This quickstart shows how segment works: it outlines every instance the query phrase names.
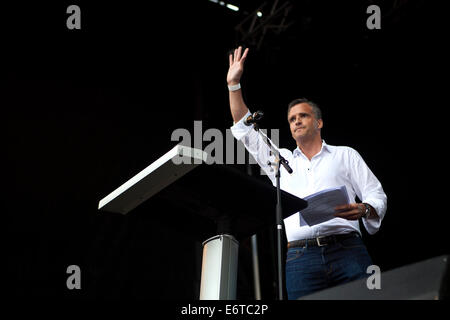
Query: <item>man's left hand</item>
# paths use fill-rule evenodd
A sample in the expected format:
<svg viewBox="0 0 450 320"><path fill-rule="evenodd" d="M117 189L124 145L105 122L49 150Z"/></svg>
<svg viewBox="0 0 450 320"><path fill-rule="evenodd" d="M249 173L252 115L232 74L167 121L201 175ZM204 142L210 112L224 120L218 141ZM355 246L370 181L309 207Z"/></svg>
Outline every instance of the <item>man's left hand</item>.
<svg viewBox="0 0 450 320"><path fill-rule="evenodd" d="M352 204L348 204L342 205L335 207L335 212L336 210L335 216L349 220L357 220L363 216L365 212L366 209L363 203L354 203Z"/></svg>

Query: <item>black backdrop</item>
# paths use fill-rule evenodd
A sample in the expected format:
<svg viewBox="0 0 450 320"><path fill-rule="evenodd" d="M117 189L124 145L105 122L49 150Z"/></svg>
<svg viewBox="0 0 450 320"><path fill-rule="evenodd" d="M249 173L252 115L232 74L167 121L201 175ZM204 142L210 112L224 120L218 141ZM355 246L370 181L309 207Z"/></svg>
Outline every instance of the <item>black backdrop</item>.
<svg viewBox="0 0 450 320"><path fill-rule="evenodd" d="M67 30L66 23L68 2L53 4L32 3L5 7L6 27L3 31L4 72L7 82L2 98L3 126L5 133L6 241L9 294L14 297L189 299L198 297L201 246L188 233L172 229L170 222L171 212L165 208L139 209L126 216L97 212L97 201L173 147L170 134L179 127L193 131L193 120L202 120L203 129L217 128L224 132L231 124L225 79L228 63L227 52L240 43L233 29L245 16L206 0L193 2L167 2L144 6L138 3L76 2L81 8L82 30ZM323 138L330 144L350 146L358 150L382 183L388 196L388 211L380 231L374 236L363 235L375 263L386 270L449 252L446 233L448 211L445 199L445 128L443 124L446 100L442 99L447 75L443 22L439 17L439 8L425 5L424 1L405 1L401 9L383 17L381 30L367 30L365 9L372 3L378 4L382 11L390 6L388 1L333 2L319 1L297 1L291 14L294 24L281 35L268 34L260 51L252 45L242 83L249 108L265 110L264 127L280 129L280 145L294 149L285 117L287 103L296 97L308 97L321 105L324 116ZM274 299L273 235L268 229L260 233L260 257L262 261L263 298ZM252 298L249 240L241 243L238 298ZM74 263L82 269L82 290L68 291L66 268ZM259 1L248 1L240 7L250 12L257 7ZM219 192L233 187L221 185Z"/></svg>

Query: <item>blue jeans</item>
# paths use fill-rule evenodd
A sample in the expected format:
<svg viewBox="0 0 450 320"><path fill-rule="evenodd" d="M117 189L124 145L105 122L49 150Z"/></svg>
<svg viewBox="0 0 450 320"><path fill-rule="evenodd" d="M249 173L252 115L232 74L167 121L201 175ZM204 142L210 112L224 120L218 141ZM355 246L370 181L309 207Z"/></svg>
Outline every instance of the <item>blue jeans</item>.
<svg viewBox="0 0 450 320"><path fill-rule="evenodd" d="M318 246L312 246L289 248L287 252L286 265L286 284L288 296L290 300L324 289L369 276L366 272L368 266L372 265L372 261L360 236L355 234L355 236L350 238L345 239L337 243L320 247Z"/></svg>

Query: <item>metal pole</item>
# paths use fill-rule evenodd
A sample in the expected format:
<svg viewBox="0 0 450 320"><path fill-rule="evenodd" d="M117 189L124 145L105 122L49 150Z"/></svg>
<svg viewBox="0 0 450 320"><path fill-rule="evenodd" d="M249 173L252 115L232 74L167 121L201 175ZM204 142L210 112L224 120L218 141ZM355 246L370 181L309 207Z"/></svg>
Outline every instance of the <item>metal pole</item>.
<svg viewBox="0 0 450 320"><path fill-rule="evenodd" d="M282 235L283 229L282 212L281 201L280 178L280 162L278 159L277 164L276 171L276 181L277 195L276 216L277 238L277 249L278 271L278 300L284 300L283 293L284 284L283 281L282 258Z"/></svg>
<svg viewBox="0 0 450 320"><path fill-rule="evenodd" d="M253 269L253 280L254 288L255 300L261 300L261 288L260 284L259 265L258 253L257 240L257 235L255 234L251 236L252 263ZM248 175L253 176L253 172L250 163L247 162L247 167L246 165L247 173Z"/></svg>
<svg viewBox="0 0 450 320"><path fill-rule="evenodd" d="M258 253L257 240L257 235L255 234L256 235L252 235L251 240L252 255L253 269L253 276L254 286L255 300L261 300L261 290L260 285L259 266Z"/></svg>

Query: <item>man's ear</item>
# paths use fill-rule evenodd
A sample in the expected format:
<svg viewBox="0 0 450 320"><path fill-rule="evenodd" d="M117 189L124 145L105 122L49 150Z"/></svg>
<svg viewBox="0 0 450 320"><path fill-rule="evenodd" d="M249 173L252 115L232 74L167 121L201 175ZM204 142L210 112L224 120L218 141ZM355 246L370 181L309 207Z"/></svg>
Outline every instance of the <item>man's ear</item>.
<svg viewBox="0 0 450 320"><path fill-rule="evenodd" d="M322 129L323 125L323 121L324 120L321 119L317 120L318 125L318 129Z"/></svg>

